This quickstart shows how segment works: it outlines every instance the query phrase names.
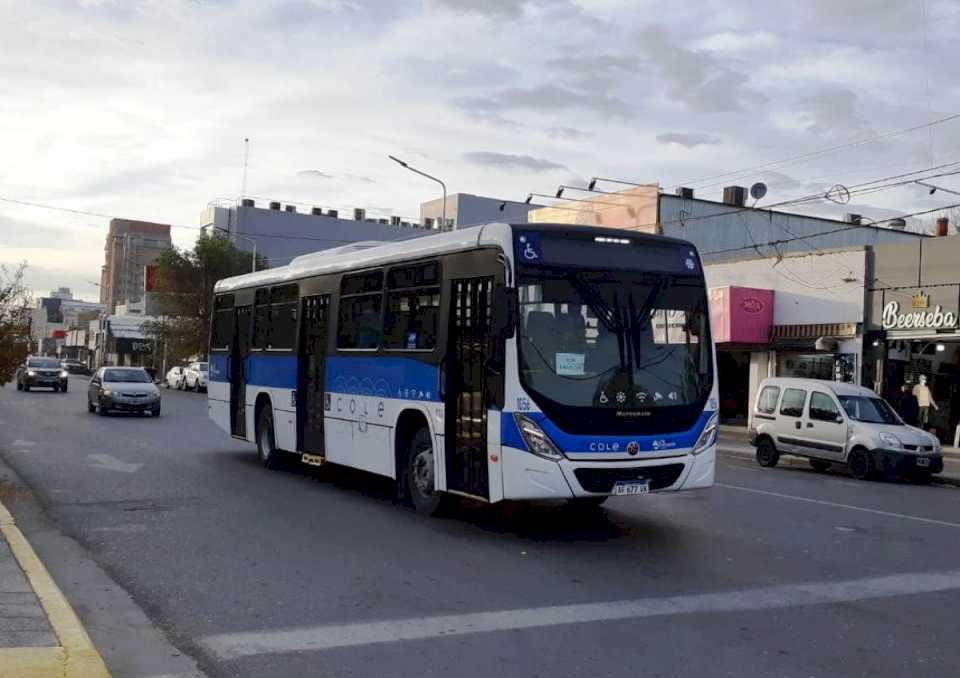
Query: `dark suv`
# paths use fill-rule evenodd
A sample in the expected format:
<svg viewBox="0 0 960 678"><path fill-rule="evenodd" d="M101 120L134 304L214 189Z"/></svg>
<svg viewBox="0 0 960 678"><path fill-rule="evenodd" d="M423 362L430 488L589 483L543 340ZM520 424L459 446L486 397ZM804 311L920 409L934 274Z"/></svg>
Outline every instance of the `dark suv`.
<svg viewBox="0 0 960 678"><path fill-rule="evenodd" d="M18 367L16 374L17 390L29 391L34 387L48 387L56 391L68 391L68 373L62 366L59 360L55 358L39 357L28 357L24 363Z"/></svg>

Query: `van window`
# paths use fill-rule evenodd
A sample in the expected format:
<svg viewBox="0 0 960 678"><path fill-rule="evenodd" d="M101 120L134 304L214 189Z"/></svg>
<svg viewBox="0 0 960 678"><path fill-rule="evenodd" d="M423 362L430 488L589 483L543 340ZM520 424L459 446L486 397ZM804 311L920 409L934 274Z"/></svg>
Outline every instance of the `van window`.
<svg viewBox="0 0 960 678"><path fill-rule="evenodd" d="M840 413L838 408L833 400L829 395L818 392L812 392L809 407L809 415L812 420L835 422Z"/></svg>
<svg viewBox="0 0 960 678"><path fill-rule="evenodd" d="M799 389L792 389L788 388L784 392L781 404L780 414L785 416L798 417L802 417L806 398L806 391Z"/></svg>
<svg viewBox="0 0 960 678"><path fill-rule="evenodd" d="M757 411L764 414L774 414L776 410L776 406L780 393L780 388L776 386L766 386L763 389L758 400Z"/></svg>

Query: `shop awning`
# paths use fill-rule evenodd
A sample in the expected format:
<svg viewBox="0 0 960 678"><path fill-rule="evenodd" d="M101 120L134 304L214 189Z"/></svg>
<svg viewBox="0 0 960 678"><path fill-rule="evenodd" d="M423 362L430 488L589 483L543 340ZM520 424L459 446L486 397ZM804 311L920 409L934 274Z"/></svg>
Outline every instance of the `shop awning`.
<svg viewBox="0 0 960 678"><path fill-rule="evenodd" d="M847 339L857 337L857 323L825 323L823 324L802 324L774 325L771 334L772 340L809 339L815 340L821 338Z"/></svg>

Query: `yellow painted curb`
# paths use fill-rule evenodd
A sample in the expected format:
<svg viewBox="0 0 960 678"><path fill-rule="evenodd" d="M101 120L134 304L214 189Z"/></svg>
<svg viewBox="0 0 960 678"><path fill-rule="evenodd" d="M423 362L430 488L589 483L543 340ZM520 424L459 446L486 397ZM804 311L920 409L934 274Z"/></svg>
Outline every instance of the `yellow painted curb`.
<svg viewBox="0 0 960 678"><path fill-rule="evenodd" d="M16 648L0 648L0 678L60 678L64 675L65 651L59 647L18 647Z"/></svg>
<svg viewBox="0 0 960 678"><path fill-rule="evenodd" d="M60 643L60 648L14 648L29 659L31 652L38 653L31 661L39 661L43 652L57 651L57 655L47 654L47 661L56 661L57 673L29 673L29 666L24 673L12 673L11 676L30 678L52 675L63 676L67 678L110 678L109 671L72 608L25 537L16 525L12 516L0 501L0 530L44 609L50 624ZM7 678L5 655L9 650L0 650L0 678Z"/></svg>

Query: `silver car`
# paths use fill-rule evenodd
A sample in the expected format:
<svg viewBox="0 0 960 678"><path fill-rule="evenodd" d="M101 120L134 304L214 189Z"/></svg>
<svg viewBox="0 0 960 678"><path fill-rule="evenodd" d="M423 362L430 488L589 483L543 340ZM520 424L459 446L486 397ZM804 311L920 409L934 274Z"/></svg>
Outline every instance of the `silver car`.
<svg viewBox="0 0 960 678"><path fill-rule="evenodd" d="M750 441L757 448L756 459L761 466L774 467L782 455L806 456L815 470L826 470L832 464L846 464L856 478L907 476L926 481L944 469L940 441L933 435L904 423L892 407L872 390L855 385L812 379L784 378L767 378L761 384L750 422Z"/></svg>
<svg viewBox="0 0 960 678"><path fill-rule="evenodd" d="M157 418L161 412L161 398L160 391L148 373L142 367L105 367L99 369L91 379L88 389L88 411L97 413L104 416L111 411L121 411L141 413L150 413Z"/></svg>

